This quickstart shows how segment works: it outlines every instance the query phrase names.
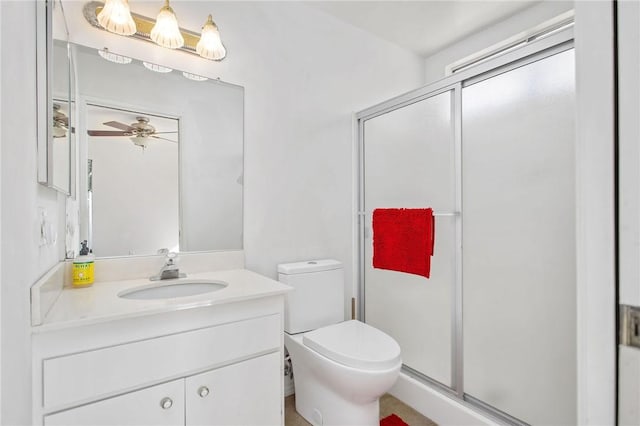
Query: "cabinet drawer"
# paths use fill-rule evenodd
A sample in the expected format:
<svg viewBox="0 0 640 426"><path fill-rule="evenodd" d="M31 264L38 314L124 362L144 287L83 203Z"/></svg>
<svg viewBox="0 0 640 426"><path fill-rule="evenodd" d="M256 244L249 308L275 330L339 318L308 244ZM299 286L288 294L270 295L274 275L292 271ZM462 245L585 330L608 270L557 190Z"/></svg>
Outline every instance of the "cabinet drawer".
<svg viewBox="0 0 640 426"><path fill-rule="evenodd" d="M157 338L44 360L43 365L43 403L46 411L56 408L62 408L74 403L82 403L141 387L166 379L187 375L193 372L255 354L279 350L281 338L280 315L276 314L263 317Z"/></svg>
<svg viewBox="0 0 640 426"><path fill-rule="evenodd" d="M163 426L184 425L184 380L180 379L167 383L72 409L44 417L44 426L85 426L89 425L96 426L142 426L146 425Z"/></svg>

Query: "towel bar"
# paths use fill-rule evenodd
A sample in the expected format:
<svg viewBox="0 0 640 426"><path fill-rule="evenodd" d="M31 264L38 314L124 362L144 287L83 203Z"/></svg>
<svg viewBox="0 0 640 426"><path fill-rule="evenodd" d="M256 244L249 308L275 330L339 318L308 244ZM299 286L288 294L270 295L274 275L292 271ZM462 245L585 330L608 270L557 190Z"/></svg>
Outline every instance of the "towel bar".
<svg viewBox="0 0 640 426"><path fill-rule="evenodd" d="M436 216L459 216L460 214L460 212L454 212L440 213L434 212L433 215ZM367 213L360 211L356 214L363 216Z"/></svg>

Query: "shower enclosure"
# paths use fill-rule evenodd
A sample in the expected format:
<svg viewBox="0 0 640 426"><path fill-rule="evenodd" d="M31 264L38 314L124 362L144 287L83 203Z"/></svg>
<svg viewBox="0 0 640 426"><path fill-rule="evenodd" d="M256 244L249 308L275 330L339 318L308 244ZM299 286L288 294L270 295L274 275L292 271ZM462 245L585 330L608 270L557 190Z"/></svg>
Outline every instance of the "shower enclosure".
<svg viewBox="0 0 640 426"><path fill-rule="evenodd" d="M564 30L492 59L426 87L398 97L358 113L359 167L359 318L393 336L403 349L404 373L503 420L518 424L576 424L576 306L575 251L574 55L571 30ZM372 210L389 207L432 207L435 213L435 246L430 279L410 274L372 268Z"/></svg>

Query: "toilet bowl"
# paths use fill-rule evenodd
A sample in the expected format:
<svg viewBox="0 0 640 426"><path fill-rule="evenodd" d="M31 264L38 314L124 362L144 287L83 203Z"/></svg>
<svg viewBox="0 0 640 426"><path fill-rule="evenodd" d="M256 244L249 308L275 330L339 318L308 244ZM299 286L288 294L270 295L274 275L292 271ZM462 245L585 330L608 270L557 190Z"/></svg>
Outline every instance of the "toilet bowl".
<svg viewBox="0 0 640 426"><path fill-rule="evenodd" d="M379 399L396 381L402 364L400 347L394 339L378 329L356 320L343 321L344 289L342 264L334 260L319 260L278 265L279 280L294 287L285 300L285 329L284 342L291 358L296 399L296 411L313 425L372 426L379 424Z"/></svg>
<svg viewBox="0 0 640 426"><path fill-rule="evenodd" d="M331 336L327 333L324 340L310 340L314 332L293 335L285 334L285 344L291 357L295 384L296 411L314 425L379 425L379 398L390 389L397 379L402 364L399 345L388 336L376 329L358 321L353 320L315 330L315 332L324 331L337 331L338 337ZM364 345L356 339L367 339L372 333L377 344ZM340 340L354 336L354 340Z"/></svg>

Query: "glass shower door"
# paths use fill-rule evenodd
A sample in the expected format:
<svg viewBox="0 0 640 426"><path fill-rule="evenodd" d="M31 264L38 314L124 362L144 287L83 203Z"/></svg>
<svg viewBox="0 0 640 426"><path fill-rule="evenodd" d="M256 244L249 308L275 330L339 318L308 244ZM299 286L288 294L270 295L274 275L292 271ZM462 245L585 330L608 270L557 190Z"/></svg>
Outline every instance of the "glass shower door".
<svg viewBox="0 0 640 426"><path fill-rule="evenodd" d="M432 207L435 213L452 213L455 208L455 167L454 90L452 89L364 121L363 155L364 161L363 180L365 233L364 240L364 313L366 322L382 330L397 340L401 347L404 366L447 386L452 387L452 327L453 291L456 269L456 221L460 219L454 215L436 217L434 255L432 259L430 279L411 274L372 268L373 251L371 229L372 211L377 208L417 208Z"/></svg>
<svg viewBox="0 0 640 426"><path fill-rule="evenodd" d="M463 234L464 389L467 396L530 424L576 424L576 298L575 249L574 52L570 49L462 88L462 172Z"/></svg>

